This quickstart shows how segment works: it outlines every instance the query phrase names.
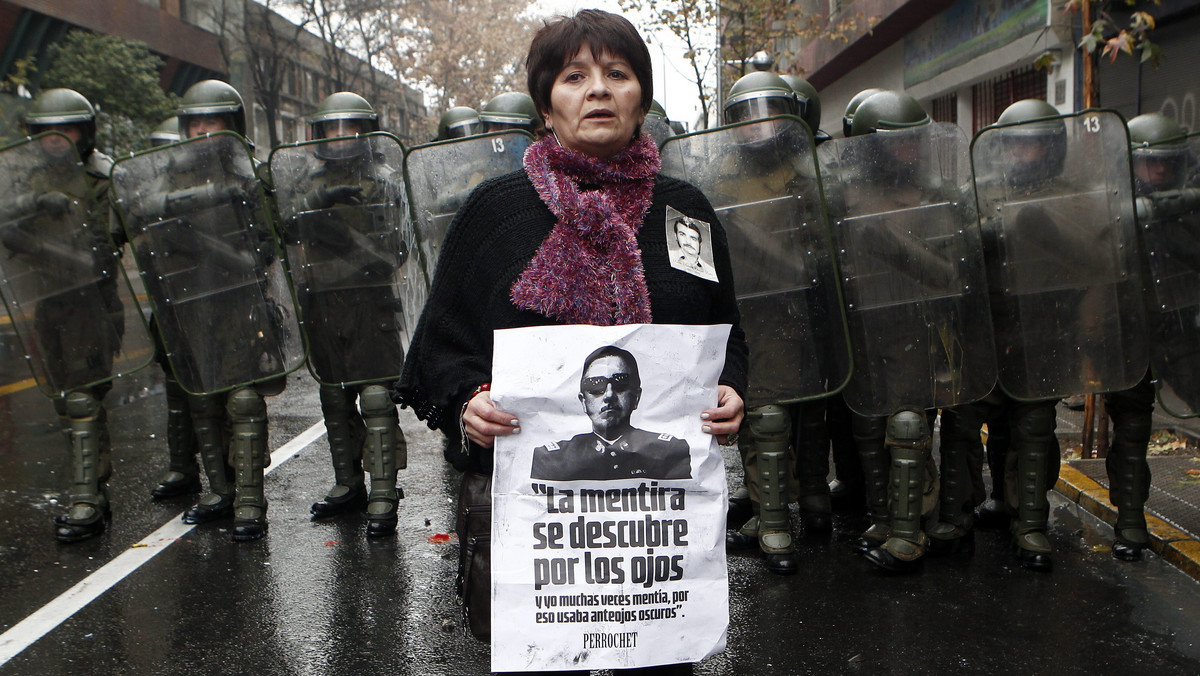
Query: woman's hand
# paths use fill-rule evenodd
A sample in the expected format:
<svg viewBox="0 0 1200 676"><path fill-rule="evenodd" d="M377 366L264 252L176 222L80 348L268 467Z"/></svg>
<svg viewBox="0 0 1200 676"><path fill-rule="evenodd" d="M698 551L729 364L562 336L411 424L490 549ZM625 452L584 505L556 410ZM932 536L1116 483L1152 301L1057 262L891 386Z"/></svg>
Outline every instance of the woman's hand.
<svg viewBox="0 0 1200 676"><path fill-rule="evenodd" d="M719 385L718 390L718 407L707 409L701 413L701 418L707 422L703 426L703 431L717 436L718 443L726 444L729 436L735 434L740 427L744 416L744 402L734 389L725 385Z"/></svg>
<svg viewBox="0 0 1200 676"><path fill-rule="evenodd" d="M462 415L463 428L471 441L485 448L493 448L496 436L518 434L520 431L519 422L515 416L496 407L492 402L488 391L482 391L475 395L468 403Z"/></svg>

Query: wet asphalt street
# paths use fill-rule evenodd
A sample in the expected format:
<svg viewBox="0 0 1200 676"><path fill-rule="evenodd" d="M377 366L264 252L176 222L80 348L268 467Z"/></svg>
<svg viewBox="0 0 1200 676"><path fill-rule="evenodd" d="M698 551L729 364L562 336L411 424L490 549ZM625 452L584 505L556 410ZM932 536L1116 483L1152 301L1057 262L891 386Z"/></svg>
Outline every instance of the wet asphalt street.
<svg viewBox="0 0 1200 676"><path fill-rule="evenodd" d="M0 396L0 630L0 676L40 674L486 674L489 649L464 633L453 589L457 545L451 538L455 473L441 461L439 437L404 411L401 418L409 441L409 468L400 474L406 497L401 503L399 535L368 543L361 516L311 523L307 509L332 483L325 438L286 444L321 422L315 386L305 372L292 376L286 393L270 400L271 449L301 447L294 457L272 468L266 481L271 531L263 541L239 545L229 541L228 524L174 525L191 498L155 503L148 497L165 462L165 405L157 366L120 381L107 397L114 450L113 527L101 537L69 546L53 541L51 522L68 481L68 456L49 401L33 387ZM1055 570L1045 575L1020 569L1002 533L980 531L973 558L928 560L919 574L899 577L877 573L849 547L864 524L856 516L838 516L833 538L801 540L802 572L791 579L772 576L753 555L731 554L729 564L732 615L726 651L694 667L696 674L925 674L929 673L1200 674L1200 585L1150 553L1142 563L1119 563L1108 552L1111 529L1052 493ZM38 629L22 621L122 554L159 553L71 616ZM174 541L143 540L165 524L172 524ZM735 453L727 452L731 483L739 479ZM0 372L14 374L8 359Z"/></svg>

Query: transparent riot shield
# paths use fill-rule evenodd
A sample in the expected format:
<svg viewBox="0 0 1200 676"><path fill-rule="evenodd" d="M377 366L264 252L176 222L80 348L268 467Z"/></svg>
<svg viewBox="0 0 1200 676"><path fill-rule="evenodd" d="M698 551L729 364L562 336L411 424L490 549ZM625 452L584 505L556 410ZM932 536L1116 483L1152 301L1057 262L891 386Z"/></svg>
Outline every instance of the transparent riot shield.
<svg viewBox="0 0 1200 676"><path fill-rule="evenodd" d="M336 386L397 379L402 371L404 354L428 294L428 278L414 254L419 244L411 221L402 173L403 147L396 138L383 132L363 136L316 141L274 148L269 163L291 274L302 316L301 325L309 344L309 368L318 382Z"/></svg>
<svg viewBox="0 0 1200 676"><path fill-rule="evenodd" d="M522 131L505 131L416 146L408 150L404 162L404 177L408 188L414 223L422 238L421 246L426 268L432 278L445 235L458 210L475 187L484 180L521 169L524 151L533 141L532 136Z"/></svg>
<svg viewBox="0 0 1200 676"><path fill-rule="evenodd" d="M1040 399L1127 389L1141 380L1148 366L1146 310L1139 270L1137 236L1131 191L1128 139L1123 118L1111 111L1086 111L1079 114L983 129L972 142L971 156L992 297L991 304L998 354L999 385L1017 399Z"/></svg>
<svg viewBox="0 0 1200 676"><path fill-rule="evenodd" d="M851 409L866 416L889 415L903 407L923 409L968 403L986 396L995 384L996 368L980 237L970 199L966 136L955 126L940 123L837 140L822 144L819 153L837 250L854 364L853 375L842 395Z"/></svg>
<svg viewBox="0 0 1200 676"><path fill-rule="evenodd" d="M241 137L228 131L150 150L116 162L111 181L117 207L154 312L171 367L182 388L193 394L209 394L281 376L296 370L304 362L304 349L293 299L271 223L267 201L257 178L249 147Z"/></svg>
<svg viewBox="0 0 1200 676"><path fill-rule="evenodd" d="M1159 400L1164 410L1177 417L1194 417L1200 414L1200 134L1192 134L1185 143L1173 143L1134 149L1132 154L1136 211L1150 275L1150 360L1157 387Z"/></svg>
<svg viewBox="0 0 1200 676"><path fill-rule="evenodd" d="M753 121L669 139L662 149L662 172L693 184L710 199L727 234L742 324L750 346L751 359L747 403L749 407L811 399L837 392L845 385L850 373L850 353L828 223L822 203L820 182L811 137L799 119L788 116Z"/></svg>
<svg viewBox="0 0 1200 676"><path fill-rule="evenodd" d="M69 137L50 131L0 150L0 189L5 198L0 202L0 289L14 331L40 389L50 397L100 384L143 367L153 361L153 345L143 316L110 234L108 203L96 202L89 178Z"/></svg>

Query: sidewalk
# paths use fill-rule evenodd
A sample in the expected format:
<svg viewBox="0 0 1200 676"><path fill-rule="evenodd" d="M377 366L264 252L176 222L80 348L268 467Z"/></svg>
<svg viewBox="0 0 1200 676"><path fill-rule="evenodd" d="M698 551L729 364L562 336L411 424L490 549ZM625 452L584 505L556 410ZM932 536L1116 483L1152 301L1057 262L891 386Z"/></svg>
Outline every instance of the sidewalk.
<svg viewBox="0 0 1200 676"><path fill-rule="evenodd" d="M1200 581L1200 454L1200 419L1179 419L1155 411L1153 425L1154 432L1148 456L1152 476L1151 493L1146 509L1148 526L1151 538L1150 549L1195 580ZM1058 436L1066 458L1062 465L1056 490L1111 526L1115 523L1116 509L1108 499L1108 482L1103 459L1078 459L1083 413L1070 410L1060 404L1058 408Z"/></svg>

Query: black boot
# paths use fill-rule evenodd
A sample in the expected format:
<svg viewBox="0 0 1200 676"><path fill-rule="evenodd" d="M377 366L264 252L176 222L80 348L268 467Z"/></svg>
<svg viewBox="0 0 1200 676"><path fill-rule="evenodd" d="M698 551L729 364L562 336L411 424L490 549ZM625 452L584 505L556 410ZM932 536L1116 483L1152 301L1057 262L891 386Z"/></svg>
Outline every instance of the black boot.
<svg viewBox="0 0 1200 676"><path fill-rule="evenodd" d="M232 467L227 463L223 429L224 409L219 395L198 395L189 397L189 405L193 420L193 427L203 468L209 485L209 491L191 508L184 512L182 519L185 524L201 524L232 517L234 492Z"/></svg>
<svg viewBox="0 0 1200 676"><path fill-rule="evenodd" d="M335 484L322 499L312 504L310 510L313 520L364 509L368 501L368 495L364 480L362 463L363 443L366 436L365 424L355 404L358 397L356 390L322 385L319 392L334 473Z"/></svg>
<svg viewBox="0 0 1200 676"><path fill-rule="evenodd" d="M829 434L826 422L826 406L823 400L799 405L799 423L796 427L793 443L796 456L796 476L799 489L799 509L806 536L826 535L832 532L832 508L829 485L827 479L829 472Z"/></svg>
<svg viewBox="0 0 1200 676"><path fill-rule="evenodd" d="M173 378L169 374L166 380L166 397L168 409L166 434L169 459L168 469L162 476L158 485L152 491L152 498L156 500L167 499L198 492L201 488L199 469L196 459L197 447L187 395Z"/></svg>
<svg viewBox="0 0 1200 676"><path fill-rule="evenodd" d="M1047 534L1049 513L1048 492L1053 485L1052 474L1056 477L1059 458L1057 442L1054 436L1055 420L1054 402L1044 403L1023 403L1014 407L1012 416L1013 436L1012 449L1016 456L1017 468L1015 479L1018 503L1017 517L1011 526L1020 564L1031 571L1046 572L1052 570L1052 547Z"/></svg>
<svg viewBox="0 0 1200 676"><path fill-rule="evenodd" d="M870 527L861 535L856 544L856 550L864 555L873 549L882 546L890 534L890 514L888 508L888 484L890 457L885 443L887 418L881 417L867 417L854 414L852 421L852 428L863 472L868 513L871 523Z"/></svg>
<svg viewBox="0 0 1200 676"><path fill-rule="evenodd" d="M938 519L927 531L930 552L938 555L969 554L974 552L973 523L973 507L982 496L981 466L983 461L983 450L980 438L981 418L970 404L941 410L941 456Z"/></svg>
<svg viewBox="0 0 1200 676"><path fill-rule="evenodd" d="M1151 484L1151 475L1146 456L1152 424L1154 390L1148 375L1137 386L1125 391L1107 394L1105 398L1106 408L1113 423L1113 439L1106 461L1110 490L1110 500L1118 511L1114 532L1113 555L1120 560L1135 561L1142 558L1142 552L1150 540L1144 510Z"/></svg>

